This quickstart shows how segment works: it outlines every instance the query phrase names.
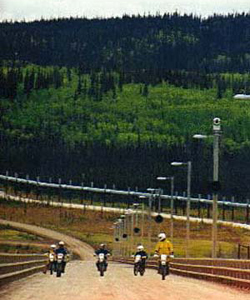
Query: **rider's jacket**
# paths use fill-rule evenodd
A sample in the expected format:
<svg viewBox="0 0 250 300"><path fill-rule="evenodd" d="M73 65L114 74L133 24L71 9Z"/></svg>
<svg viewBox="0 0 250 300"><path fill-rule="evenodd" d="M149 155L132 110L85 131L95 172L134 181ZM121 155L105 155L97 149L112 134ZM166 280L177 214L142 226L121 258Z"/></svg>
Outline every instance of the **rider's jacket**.
<svg viewBox="0 0 250 300"><path fill-rule="evenodd" d="M69 254L68 253L66 249L67 248L60 248L56 249L55 253L57 254L61 253L65 255Z"/></svg>
<svg viewBox="0 0 250 300"><path fill-rule="evenodd" d="M148 258L148 256L146 252L144 251L138 251L135 253L135 257L137 255L142 255L140 256L144 257Z"/></svg>
<svg viewBox="0 0 250 300"><path fill-rule="evenodd" d="M98 255L102 253L105 255L105 258L108 256L106 255L111 253L107 250L105 249L99 249L95 251L95 254Z"/></svg>
<svg viewBox="0 0 250 300"><path fill-rule="evenodd" d="M166 239L163 241L159 241L156 246L155 248L155 252L158 254L162 254L171 255L173 252L173 246L171 242Z"/></svg>

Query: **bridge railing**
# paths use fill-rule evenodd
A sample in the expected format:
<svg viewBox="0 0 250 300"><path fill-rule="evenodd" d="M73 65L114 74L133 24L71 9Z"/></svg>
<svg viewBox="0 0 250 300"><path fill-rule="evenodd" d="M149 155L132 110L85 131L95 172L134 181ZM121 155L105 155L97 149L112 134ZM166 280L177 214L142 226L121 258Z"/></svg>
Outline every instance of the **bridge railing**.
<svg viewBox="0 0 250 300"><path fill-rule="evenodd" d="M59 178L58 183L46 182L41 182L38 176L36 180L31 180L27 178L19 178L15 176L0 175L0 182L2 182L6 195L11 185L15 194L21 193L28 198L31 193L38 199L42 199L46 194L46 200L49 201L56 198L58 202L62 202L64 198L68 199L70 203L76 199L77 197L81 204L85 204L86 199L90 205L96 204L105 206L130 207L133 202L140 202L140 195L148 198L152 197L152 193L146 193L137 191L133 191L129 188L126 190L118 190L113 186L112 190L105 185L104 188L98 188L93 186L93 182L90 187L83 184L79 185L63 184ZM219 211L219 218L223 220L229 219L233 221L240 221L249 224L250 222L250 202L244 203L236 202L233 197L231 201L224 199L218 201ZM198 198L191 197L191 208L196 212L195 216L202 218L204 217L211 218L212 200L209 195L208 199L202 198L200 194ZM187 197L175 194L174 199L174 209L176 215L185 215ZM167 210L170 206L171 195L161 195L162 205L162 211ZM157 212L157 205L158 201L154 201L157 197L156 193L153 197L153 207ZM241 212L240 217L236 217L236 210Z"/></svg>
<svg viewBox="0 0 250 300"><path fill-rule="evenodd" d="M0 253L0 287L8 283L35 273L43 271L47 262L46 256L41 254L10 254Z"/></svg>
<svg viewBox="0 0 250 300"><path fill-rule="evenodd" d="M174 258L170 264L170 273L178 275L196 278L211 281L218 282L237 287L243 288L250 289L250 261L248 260L219 259L196 259L178 258ZM125 263L129 264L133 264L133 258L114 258L113 260L117 262ZM154 260L149 259L146 265L147 269L148 268L158 269L158 262Z"/></svg>

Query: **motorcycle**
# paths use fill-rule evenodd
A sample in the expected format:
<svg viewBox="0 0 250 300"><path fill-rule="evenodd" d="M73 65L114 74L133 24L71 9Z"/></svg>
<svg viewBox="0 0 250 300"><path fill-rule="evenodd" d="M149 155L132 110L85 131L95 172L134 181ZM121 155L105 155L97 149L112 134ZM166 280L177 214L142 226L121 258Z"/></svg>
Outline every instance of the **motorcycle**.
<svg viewBox="0 0 250 300"><path fill-rule="evenodd" d="M60 277L62 272L63 272L64 267L63 264L65 263L64 260L64 254L62 253L58 253L56 257L56 276L59 277Z"/></svg>
<svg viewBox="0 0 250 300"><path fill-rule="evenodd" d="M165 280L165 278L168 274L169 276L169 258L171 258L174 256L172 255L161 254L160 256L158 255L153 255L156 257L160 257L159 266L159 274L161 274L162 278L162 280Z"/></svg>
<svg viewBox="0 0 250 300"><path fill-rule="evenodd" d="M56 272L56 257L54 253L50 253L49 256L49 269L51 276L55 270Z"/></svg>
<svg viewBox="0 0 250 300"><path fill-rule="evenodd" d="M98 263L97 261L98 267L98 271L100 272L100 276L104 276L104 272L105 272L107 268L107 264L106 259L104 253L99 253L98 256Z"/></svg>
<svg viewBox="0 0 250 300"><path fill-rule="evenodd" d="M139 272L141 276L143 276L145 272L145 262L146 256L136 255L134 260L134 274L136 277Z"/></svg>

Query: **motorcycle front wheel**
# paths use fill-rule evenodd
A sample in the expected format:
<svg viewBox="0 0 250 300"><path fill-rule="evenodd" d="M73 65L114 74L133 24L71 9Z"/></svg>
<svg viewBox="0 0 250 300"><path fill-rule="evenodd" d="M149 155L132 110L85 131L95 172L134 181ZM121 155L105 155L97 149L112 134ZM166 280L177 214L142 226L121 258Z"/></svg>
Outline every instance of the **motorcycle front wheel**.
<svg viewBox="0 0 250 300"><path fill-rule="evenodd" d="M134 274L136 277L139 271L139 266L138 265L134 265Z"/></svg>
<svg viewBox="0 0 250 300"><path fill-rule="evenodd" d="M104 276L104 265L102 264L99 266L100 276Z"/></svg>
<svg viewBox="0 0 250 300"><path fill-rule="evenodd" d="M165 265L161 267L161 270L162 280L165 280L166 275L167 271L167 269Z"/></svg>
<svg viewBox="0 0 250 300"><path fill-rule="evenodd" d="M57 275L55 276L60 277L61 277L62 269L62 267L60 263L58 266L57 264Z"/></svg>

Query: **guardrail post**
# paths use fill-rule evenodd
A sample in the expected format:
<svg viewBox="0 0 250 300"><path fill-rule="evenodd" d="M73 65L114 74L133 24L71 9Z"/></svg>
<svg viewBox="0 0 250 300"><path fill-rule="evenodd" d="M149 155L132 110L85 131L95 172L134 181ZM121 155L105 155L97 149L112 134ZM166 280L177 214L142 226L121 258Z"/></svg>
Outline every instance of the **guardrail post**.
<svg viewBox="0 0 250 300"><path fill-rule="evenodd" d="M29 179L29 174L26 174L26 198L28 199L30 195L30 188L28 183Z"/></svg>
<svg viewBox="0 0 250 300"><path fill-rule="evenodd" d="M84 197L84 184L85 183L81 182L81 187L82 187L80 195L80 201L81 205L83 205Z"/></svg>
<svg viewBox="0 0 250 300"><path fill-rule="evenodd" d="M200 200L201 198L201 194L198 194L198 218L201 218L201 204Z"/></svg>
<svg viewBox="0 0 250 300"><path fill-rule="evenodd" d="M242 245L238 244L238 259L242 258L241 257L241 246Z"/></svg>
<svg viewBox="0 0 250 300"><path fill-rule="evenodd" d="M187 201L182 201L182 206L183 216L187 215L186 214L186 207L185 202ZM183 197L186 197L186 193L184 190L183 195Z"/></svg>
<svg viewBox="0 0 250 300"><path fill-rule="evenodd" d="M72 195L70 189L69 191L69 196L70 208L72 205ZM69 185L72 186L72 180L70 178L69 182Z"/></svg>
<svg viewBox="0 0 250 300"><path fill-rule="evenodd" d="M129 195L127 197L127 209L129 209L130 205L129 200L130 202ZM128 187L127 190L128 190L128 194L130 193L130 187Z"/></svg>
<svg viewBox="0 0 250 300"><path fill-rule="evenodd" d="M58 181L59 186L58 195L58 202L61 202L61 178L59 178Z"/></svg>
<svg viewBox="0 0 250 300"><path fill-rule="evenodd" d="M106 204L106 194L107 184L104 184L104 188L103 201L103 205L105 208Z"/></svg>
<svg viewBox="0 0 250 300"><path fill-rule="evenodd" d="M175 198L176 198L174 202L174 204L175 214L178 215L178 200L177 202L178 196L178 191L176 191L175 194Z"/></svg>
<svg viewBox="0 0 250 300"><path fill-rule="evenodd" d="M115 207L115 201L114 196L113 194L111 200L112 198L111 202L112 200L112 207ZM116 188L115 184L113 184L112 189L115 190Z"/></svg>
<svg viewBox="0 0 250 300"><path fill-rule="evenodd" d="M93 205L93 195L92 191L90 195L91 205ZM91 188L95 187L94 186L94 182L91 182Z"/></svg>
<svg viewBox="0 0 250 300"><path fill-rule="evenodd" d="M16 179L14 186L14 195L17 196L18 194L18 182L17 184L18 175L16 172L14 175Z"/></svg>
<svg viewBox="0 0 250 300"><path fill-rule="evenodd" d="M37 176L36 181L37 181L36 188L36 200L40 199L39 198L40 191L39 190L39 182L40 178L41 177Z"/></svg>
<svg viewBox="0 0 250 300"><path fill-rule="evenodd" d="M51 186L48 190L48 205L50 203L51 199L52 191ZM49 178L49 184L53 183L52 182L52 178L50 176Z"/></svg>
<svg viewBox="0 0 250 300"><path fill-rule="evenodd" d="M5 188L5 197L7 197L9 188L8 187L8 180L6 177ZM7 171L6 170L6 175L4 176L8 177L9 176L9 172Z"/></svg>
<svg viewBox="0 0 250 300"><path fill-rule="evenodd" d="M249 199L247 199L247 203L246 212L246 224L249 224Z"/></svg>
<svg viewBox="0 0 250 300"><path fill-rule="evenodd" d="M234 221L234 215L235 217L234 212L234 207L233 205L231 209L232 211L231 220ZM231 198L231 202L234 203L235 202L235 198L233 195Z"/></svg>
<svg viewBox="0 0 250 300"><path fill-rule="evenodd" d="M207 218L210 218L210 203L207 203ZM207 199L210 200L211 200L211 196L209 195L207 195Z"/></svg>

